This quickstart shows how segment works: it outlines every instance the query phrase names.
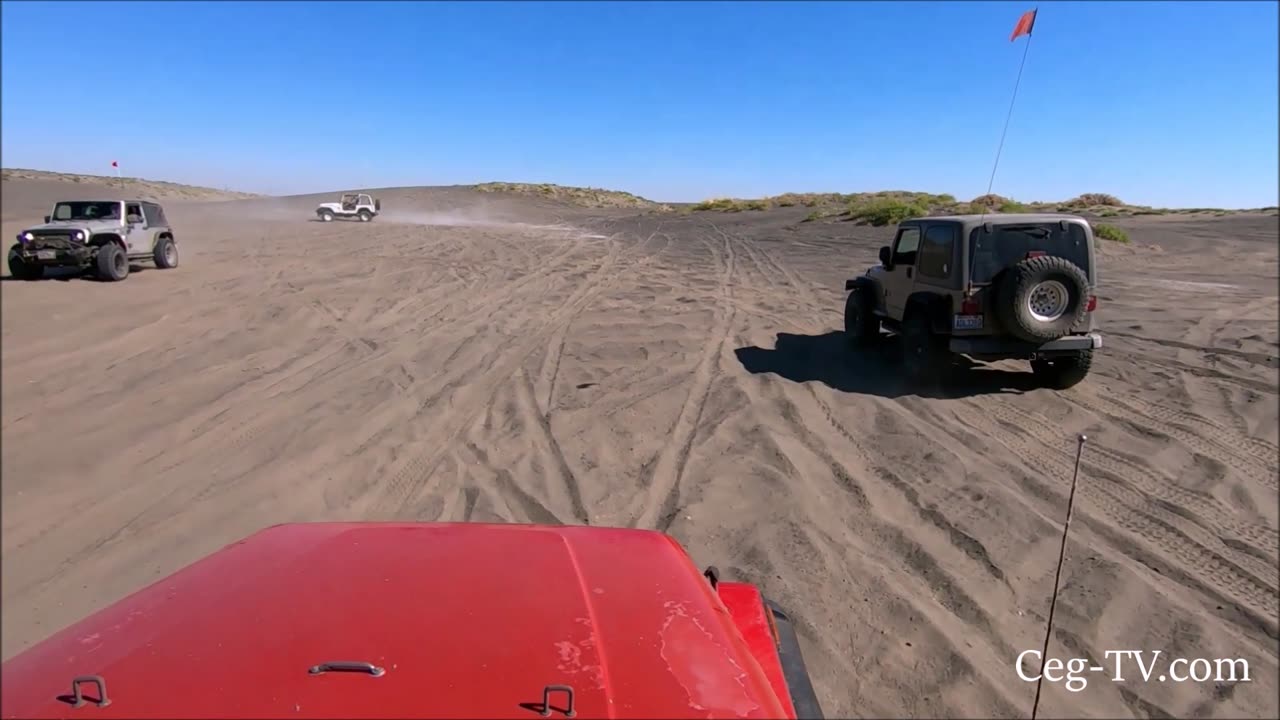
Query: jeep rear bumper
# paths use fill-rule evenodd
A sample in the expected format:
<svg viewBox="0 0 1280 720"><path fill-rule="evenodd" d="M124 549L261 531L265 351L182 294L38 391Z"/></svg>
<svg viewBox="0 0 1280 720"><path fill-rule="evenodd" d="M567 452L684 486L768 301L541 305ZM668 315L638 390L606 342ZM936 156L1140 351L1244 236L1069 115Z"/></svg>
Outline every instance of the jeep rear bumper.
<svg viewBox="0 0 1280 720"><path fill-rule="evenodd" d="M1002 338L982 337L952 337L949 342L949 348L951 352L968 355L1010 358L1029 358L1073 353L1085 350L1102 348L1102 338L1098 332L1084 334L1070 335L1056 340L1041 344L1030 343Z"/></svg>

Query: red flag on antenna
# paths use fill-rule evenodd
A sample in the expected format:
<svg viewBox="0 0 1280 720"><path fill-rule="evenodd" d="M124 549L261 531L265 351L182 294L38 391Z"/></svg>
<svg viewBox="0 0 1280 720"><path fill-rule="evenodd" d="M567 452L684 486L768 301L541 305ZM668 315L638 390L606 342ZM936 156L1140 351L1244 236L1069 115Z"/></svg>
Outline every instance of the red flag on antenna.
<svg viewBox="0 0 1280 720"><path fill-rule="evenodd" d="M113 160L110 165L114 168L118 168L118 162Z"/></svg>
<svg viewBox="0 0 1280 720"><path fill-rule="evenodd" d="M1018 21L1010 37L1011 42L1022 35L1031 36L1038 9L1034 9L1024 13Z"/></svg>

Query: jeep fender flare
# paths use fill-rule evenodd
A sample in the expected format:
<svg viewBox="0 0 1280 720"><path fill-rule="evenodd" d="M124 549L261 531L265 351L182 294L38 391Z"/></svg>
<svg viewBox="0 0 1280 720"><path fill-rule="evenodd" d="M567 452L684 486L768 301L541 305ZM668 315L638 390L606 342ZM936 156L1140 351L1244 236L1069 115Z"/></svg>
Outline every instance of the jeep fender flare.
<svg viewBox="0 0 1280 720"><path fill-rule="evenodd" d="M113 233L102 233L93 235L90 239L89 244L94 247L100 247L109 243L113 243L118 245L127 252L127 247L123 239L120 235Z"/></svg>
<svg viewBox="0 0 1280 720"><path fill-rule="evenodd" d="M859 288L865 288L869 290L874 290L871 280L865 276L858 276L860 277L845 280L845 290L850 291Z"/></svg>
<svg viewBox="0 0 1280 720"><path fill-rule="evenodd" d="M176 239L170 230L162 230L157 232L153 238L153 246L157 244L162 240L167 238L176 244Z"/></svg>
<svg viewBox="0 0 1280 720"><path fill-rule="evenodd" d="M919 312L926 313L929 318L931 328L934 333L941 334L949 334L951 330L950 316L951 312L951 302L949 296L931 292L915 292L907 299L903 316L903 324L912 315Z"/></svg>
<svg viewBox="0 0 1280 720"><path fill-rule="evenodd" d="M877 290L875 281L865 275L845 281L845 289L851 294L855 292L864 292L866 304L874 316L884 316L883 298Z"/></svg>

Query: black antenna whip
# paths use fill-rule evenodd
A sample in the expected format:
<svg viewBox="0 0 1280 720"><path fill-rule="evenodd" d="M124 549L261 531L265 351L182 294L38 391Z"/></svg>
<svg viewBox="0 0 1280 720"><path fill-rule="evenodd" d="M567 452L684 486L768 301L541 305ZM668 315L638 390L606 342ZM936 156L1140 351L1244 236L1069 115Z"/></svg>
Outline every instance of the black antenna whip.
<svg viewBox="0 0 1280 720"><path fill-rule="evenodd" d="M1024 46L1024 53L1021 60L1013 92L1000 138L987 189L985 195L990 195L993 187L995 177L1005 141L1027 57L1033 35L1032 31L1035 20L1038 16L1038 8L1031 12L1032 18L1031 23L1026 29L1027 41ZM987 210L987 205L985 201L983 205L984 209L980 220L980 224L984 221ZM1019 32L1015 28L1015 38Z"/></svg>
<svg viewBox="0 0 1280 720"><path fill-rule="evenodd" d="M1050 605L1047 626L1041 656L1041 669L1037 683L1032 715L1032 720L1037 717L1044 674L1044 670L1053 624L1054 613L1056 606L1062 569L1064 562L1069 526L1072 517L1082 455L1087 436L1081 433L1078 437L1078 443L1074 469L1067 505L1067 514L1065 519Z"/></svg>

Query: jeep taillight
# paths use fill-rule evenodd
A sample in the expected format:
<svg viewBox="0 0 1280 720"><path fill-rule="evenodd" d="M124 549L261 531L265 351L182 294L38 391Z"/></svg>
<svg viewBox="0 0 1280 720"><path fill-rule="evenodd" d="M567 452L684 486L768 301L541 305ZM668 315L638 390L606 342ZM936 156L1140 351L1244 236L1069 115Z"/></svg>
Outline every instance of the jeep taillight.
<svg viewBox="0 0 1280 720"><path fill-rule="evenodd" d="M981 304L977 298L978 297L968 297L963 300L960 306L960 314L965 315L974 315L981 314Z"/></svg>
<svg viewBox="0 0 1280 720"><path fill-rule="evenodd" d="M1097 298L1093 295L1089 295L1086 307L1086 312L1094 312L1097 307Z"/></svg>

